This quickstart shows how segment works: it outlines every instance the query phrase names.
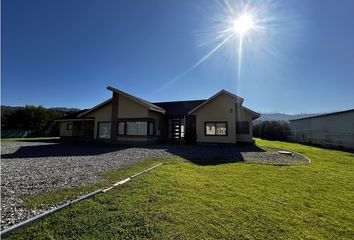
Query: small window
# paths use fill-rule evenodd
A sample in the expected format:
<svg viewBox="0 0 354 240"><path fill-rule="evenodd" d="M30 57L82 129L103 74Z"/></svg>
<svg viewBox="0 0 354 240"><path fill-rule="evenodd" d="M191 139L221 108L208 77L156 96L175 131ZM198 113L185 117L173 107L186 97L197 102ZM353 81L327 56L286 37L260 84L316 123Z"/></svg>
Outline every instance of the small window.
<svg viewBox="0 0 354 240"><path fill-rule="evenodd" d="M220 123L216 123L216 135L226 135L226 123L224 122Z"/></svg>
<svg viewBox="0 0 354 240"><path fill-rule="evenodd" d="M247 121L238 121L240 122L236 122L236 133L239 134L249 134L249 122Z"/></svg>
<svg viewBox="0 0 354 240"><path fill-rule="evenodd" d="M101 139L108 139L110 138L111 124L110 122L98 122L98 138Z"/></svg>
<svg viewBox="0 0 354 240"><path fill-rule="evenodd" d="M206 135L214 135L216 134L215 127L216 129L215 123L206 123Z"/></svg>
<svg viewBox="0 0 354 240"><path fill-rule="evenodd" d="M73 124L71 123L67 123L66 128L68 130L72 130L73 126Z"/></svg>
<svg viewBox="0 0 354 240"><path fill-rule="evenodd" d="M210 136L227 136L227 122L205 122L205 135Z"/></svg>

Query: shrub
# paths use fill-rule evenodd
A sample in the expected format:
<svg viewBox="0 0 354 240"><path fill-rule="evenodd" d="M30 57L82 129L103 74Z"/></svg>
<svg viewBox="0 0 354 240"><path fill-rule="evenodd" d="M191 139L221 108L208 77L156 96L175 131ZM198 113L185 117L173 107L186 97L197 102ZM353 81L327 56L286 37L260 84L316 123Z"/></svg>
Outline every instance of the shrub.
<svg viewBox="0 0 354 240"><path fill-rule="evenodd" d="M2 125L6 130L27 131L32 132L26 137L37 137L54 136L58 136L58 128L54 121L56 119L62 116L64 114L55 110L47 109L40 106L26 106L24 107L20 107L12 111L8 112L3 112L2 117Z"/></svg>
<svg viewBox="0 0 354 240"><path fill-rule="evenodd" d="M288 123L284 121L265 121L260 123L253 126L253 136L261 138L271 140L288 140L290 133L290 127Z"/></svg>

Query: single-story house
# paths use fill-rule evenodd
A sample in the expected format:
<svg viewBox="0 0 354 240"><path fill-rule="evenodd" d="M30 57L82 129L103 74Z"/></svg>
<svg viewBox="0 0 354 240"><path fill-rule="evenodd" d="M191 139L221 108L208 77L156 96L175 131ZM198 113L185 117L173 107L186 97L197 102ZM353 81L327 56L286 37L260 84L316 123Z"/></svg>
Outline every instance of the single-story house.
<svg viewBox="0 0 354 240"><path fill-rule="evenodd" d="M60 138L74 138L100 140L121 143L127 143L165 141L179 142L194 141L198 143L232 143L245 142L249 143L253 142L252 135L252 121L260 116L259 114L243 106L242 106L244 99L225 90L222 90L209 98L209 99L186 101L162 102L152 103L117 89L110 86L106 88L112 92L112 98L105 101L90 109L83 110L66 116L56 121L60 123Z"/></svg>
<svg viewBox="0 0 354 240"><path fill-rule="evenodd" d="M316 144L321 145L327 147L340 147L350 149L354 149L354 109L348 109L350 110L336 112L325 114L302 118L290 120L290 125L292 132L292 137L294 141L302 143Z"/></svg>

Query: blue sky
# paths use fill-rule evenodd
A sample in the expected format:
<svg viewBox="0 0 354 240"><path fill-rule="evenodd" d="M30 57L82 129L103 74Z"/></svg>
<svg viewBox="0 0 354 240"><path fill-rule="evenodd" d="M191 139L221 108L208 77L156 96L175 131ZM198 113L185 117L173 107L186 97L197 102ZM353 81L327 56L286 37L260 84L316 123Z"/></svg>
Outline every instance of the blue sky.
<svg viewBox="0 0 354 240"><path fill-rule="evenodd" d="M191 71L175 79L209 53L218 43L216 36L223 18L229 17L223 1L155 0L148 1L138 0L30 0L3 0L2 8L2 104L15 106L28 104L41 105L48 107L61 106L83 108L91 107L112 96L105 86L110 85L150 101L163 101L206 98L224 88L245 98L245 105L255 110L265 112L324 112L354 107L354 1L348 0L334 1L268 1L261 4L257 1L248 1L248 4L260 8L259 20L268 19L263 25L263 33L251 32L244 46L240 79L238 75L237 41L230 41ZM236 8L246 1L229 1L231 6Z"/></svg>

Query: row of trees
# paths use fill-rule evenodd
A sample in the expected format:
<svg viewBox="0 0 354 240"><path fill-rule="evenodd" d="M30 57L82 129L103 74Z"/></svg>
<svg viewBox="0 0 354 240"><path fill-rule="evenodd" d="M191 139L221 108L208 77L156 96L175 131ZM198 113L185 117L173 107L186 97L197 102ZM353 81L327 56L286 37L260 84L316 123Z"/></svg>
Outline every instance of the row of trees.
<svg viewBox="0 0 354 240"><path fill-rule="evenodd" d="M265 139L272 140L280 140L284 141L285 140L289 140L290 132L291 134L289 123L285 121L264 121L262 122L257 124L253 126L253 136Z"/></svg>
<svg viewBox="0 0 354 240"><path fill-rule="evenodd" d="M54 120L61 117L65 114L60 111L45 108L41 106L31 106L27 106L9 110L2 109L1 113L2 121L1 119L2 131L3 131L2 135L8 131L17 131L21 130L30 131L30 137L59 136L58 128Z"/></svg>

